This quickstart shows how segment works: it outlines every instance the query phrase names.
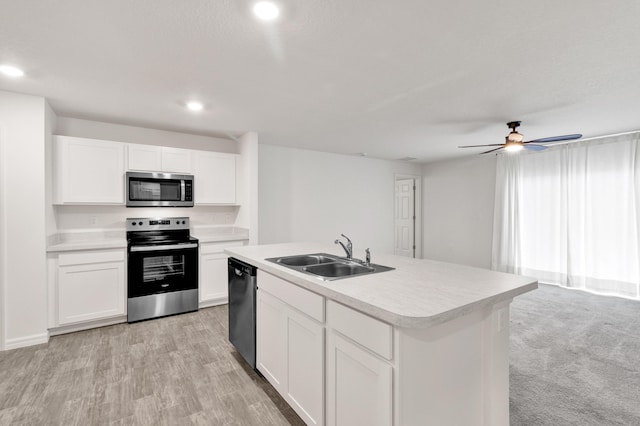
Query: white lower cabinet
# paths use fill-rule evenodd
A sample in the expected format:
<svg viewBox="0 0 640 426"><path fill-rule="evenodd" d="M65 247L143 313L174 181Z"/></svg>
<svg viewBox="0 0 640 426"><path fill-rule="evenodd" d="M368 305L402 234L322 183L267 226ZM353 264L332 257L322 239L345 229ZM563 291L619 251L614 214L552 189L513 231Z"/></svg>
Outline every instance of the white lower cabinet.
<svg viewBox="0 0 640 426"><path fill-rule="evenodd" d="M394 347L394 330L391 325L320 296L299 286L258 269L257 286L257 368L304 421L308 425L350 426L355 425L388 426L393 424Z"/></svg>
<svg viewBox="0 0 640 426"><path fill-rule="evenodd" d="M200 307L212 306L222 304L228 302L228 257L224 252L224 248L244 245L244 241L232 241L228 242L202 243L200 245L199 272L199 303Z"/></svg>
<svg viewBox="0 0 640 426"><path fill-rule="evenodd" d="M287 286L293 289L293 285L270 275L258 271L257 312L257 368L283 397L307 425L324 425L324 324L296 309L304 307L285 303L282 298L288 301L296 299L288 291ZM309 302L317 307L325 302L321 296L296 287L295 292L304 292L306 297L305 303Z"/></svg>
<svg viewBox="0 0 640 426"><path fill-rule="evenodd" d="M326 307L327 313L327 425L332 426L360 425L385 426L393 424L393 331L392 326L388 324L333 301L327 301Z"/></svg>
<svg viewBox="0 0 640 426"><path fill-rule="evenodd" d="M334 330L327 330L327 426L365 425L372 426L383 426L392 425L392 370L392 366L344 337L338 332Z"/></svg>
<svg viewBox="0 0 640 426"><path fill-rule="evenodd" d="M286 356L287 361L286 380L286 399L307 424L318 425L324 424L323 384L324 378L324 327L302 314L291 309L287 309L286 347L287 351Z"/></svg>
<svg viewBox="0 0 640 426"><path fill-rule="evenodd" d="M60 326L124 315L126 312L125 253L123 248L118 250L109 250L63 253L59 255L57 261L55 301L55 326Z"/></svg>
<svg viewBox="0 0 640 426"><path fill-rule="evenodd" d="M287 325L286 306L285 304L262 289L258 288L257 292L256 309L256 360L257 368L278 392L282 394L286 393L284 388L286 381L285 377L286 365L286 329Z"/></svg>

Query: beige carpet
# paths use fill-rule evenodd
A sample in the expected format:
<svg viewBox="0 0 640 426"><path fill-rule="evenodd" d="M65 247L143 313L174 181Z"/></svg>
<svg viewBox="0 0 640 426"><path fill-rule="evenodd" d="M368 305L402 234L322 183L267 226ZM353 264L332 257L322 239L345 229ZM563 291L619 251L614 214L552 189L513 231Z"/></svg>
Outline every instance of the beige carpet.
<svg viewBox="0 0 640 426"><path fill-rule="evenodd" d="M583 292L542 284L538 290L516 298L512 305L511 320L510 373L510 398L511 426L531 426L544 425L553 426L574 425L587 426L626 425L640 425L640 302L612 297L598 296Z"/></svg>

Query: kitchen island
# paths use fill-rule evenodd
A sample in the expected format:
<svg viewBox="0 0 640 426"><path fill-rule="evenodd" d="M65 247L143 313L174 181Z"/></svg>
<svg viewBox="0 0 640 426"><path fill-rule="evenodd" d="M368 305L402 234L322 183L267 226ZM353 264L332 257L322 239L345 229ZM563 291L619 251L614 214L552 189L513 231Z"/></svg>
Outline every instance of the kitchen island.
<svg viewBox="0 0 640 426"><path fill-rule="evenodd" d="M307 424L347 425L352 424L383 425L509 425L509 304L514 297L537 288L535 279L442 262L374 254L372 262L395 268L391 271L328 281L264 260L273 257L314 253L342 254L333 245L308 243L283 244L229 248L226 253L258 268L257 335L257 368L282 395Z"/></svg>

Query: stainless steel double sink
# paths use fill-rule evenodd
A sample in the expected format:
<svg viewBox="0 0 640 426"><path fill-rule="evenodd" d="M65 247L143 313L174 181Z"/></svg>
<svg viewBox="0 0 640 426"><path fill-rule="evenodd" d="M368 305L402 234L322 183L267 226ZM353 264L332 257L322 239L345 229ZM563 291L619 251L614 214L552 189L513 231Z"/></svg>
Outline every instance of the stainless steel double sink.
<svg viewBox="0 0 640 426"><path fill-rule="evenodd" d="M280 257L268 258L266 260L300 272L315 276L326 281L330 281L357 276L383 272L395 269L394 268L373 264L369 264L353 259L351 260L337 256L325 253L315 253L313 254L308 254Z"/></svg>

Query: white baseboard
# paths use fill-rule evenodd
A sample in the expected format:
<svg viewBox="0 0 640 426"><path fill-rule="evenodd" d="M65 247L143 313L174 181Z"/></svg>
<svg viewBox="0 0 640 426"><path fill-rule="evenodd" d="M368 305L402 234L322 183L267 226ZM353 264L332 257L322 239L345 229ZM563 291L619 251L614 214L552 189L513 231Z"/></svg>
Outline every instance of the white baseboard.
<svg viewBox="0 0 640 426"><path fill-rule="evenodd" d="M125 315L102 320L98 320L75 324L53 328L49 328L49 334L52 336L90 329L96 328L127 322L127 316Z"/></svg>
<svg viewBox="0 0 640 426"><path fill-rule="evenodd" d="M5 346L4 350L9 350L24 347L48 343L49 339L49 333L43 333L27 336L11 339L7 339L5 342Z"/></svg>
<svg viewBox="0 0 640 426"><path fill-rule="evenodd" d="M226 297L222 297L224 298L220 298L203 301L199 302L199 308L204 308L216 306L229 303L228 302L228 298Z"/></svg>

